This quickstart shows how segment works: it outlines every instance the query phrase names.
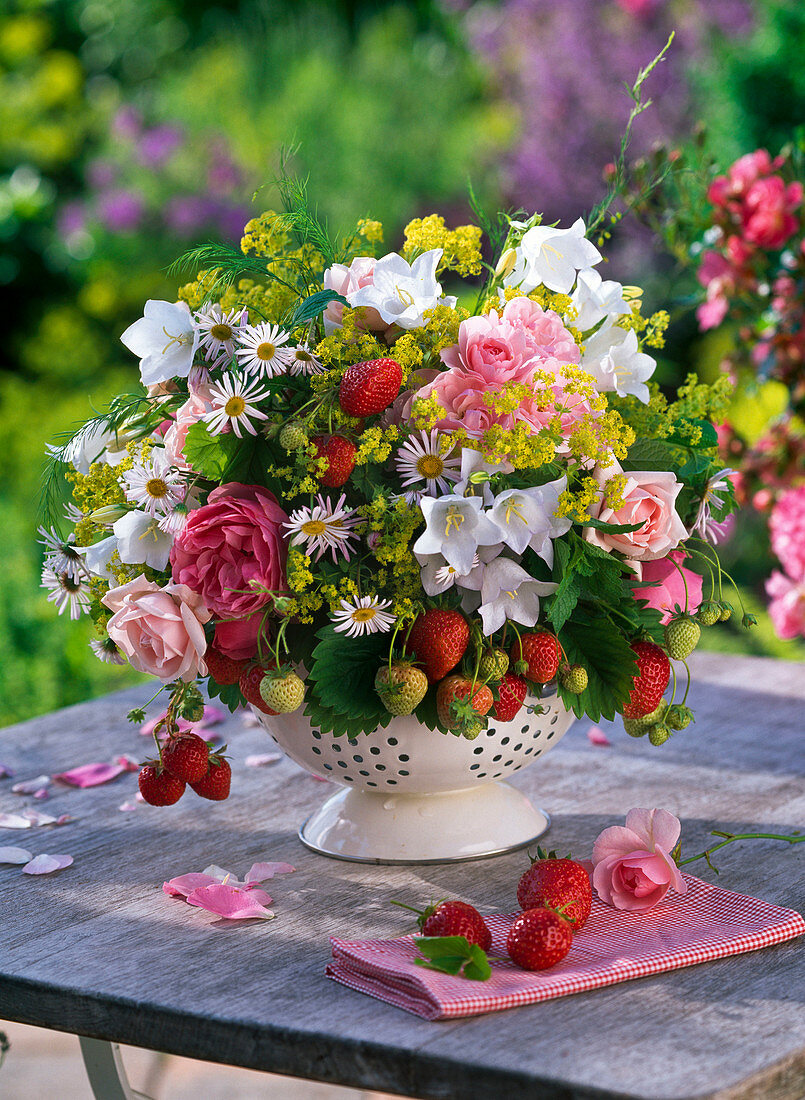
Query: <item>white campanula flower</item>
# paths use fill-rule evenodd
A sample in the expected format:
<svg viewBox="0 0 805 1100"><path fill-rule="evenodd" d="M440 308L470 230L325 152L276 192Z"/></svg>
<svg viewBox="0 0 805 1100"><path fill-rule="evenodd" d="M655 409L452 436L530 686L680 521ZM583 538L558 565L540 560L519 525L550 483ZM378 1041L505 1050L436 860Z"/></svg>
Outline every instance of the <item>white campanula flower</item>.
<svg viewBox="0 0 805 1100"><path fill-rule="evenodd" d="M228 426L238 438L242 438L242 428L252 435L257 435L251 419L266 420L268 415L256 407L258 402L265 399L268 395L266 391L260 389L259 379L248 383L232 375L224 375L219 382L211 385L209 389L209 400L212 408L202 417L212 434L219 434Z"/></svg>
<svg viewBox="0 0 805 1100"><path fill-rule="evenodd" d="M164 570L167 566L173 541L172 537L162 529L160 520L146 512L134 509L116 521L112 529L117 542L117 549L121 562L128 564L145 564L159 571Z"/></svg>
<svg viewBox="0 0 805 1100"><path fill-rule="evenodd" d="M443 249L433 249L422 254L409 265L398 253L392 253L375 262L371 283L362 287L348 297L351 307L367 307L376 310L383 322L390 326L395 325L408 330L424 326L424 312L433 309L439 304L456 305L455 297L443 297L442 288L436 277L436 270L443 253Z"/></svg>
<svg viewBox="0 0 805 1100"><path fill-rule="evenodd" d="M578 272L594 266L604 258L596 247L585 237L586 229L584 221L580 218L568 229L539 225L526 230L516 250L516 260L512 271L505 279L505 285L518 287L527 294L541 285L556 292L567 294L572 290Z"/></svg>
<svg viewBox="0 0 805 1100"><path fill-rule="evenodd" d="M293 512L290 517L282 526L292 534L291 545L305 544L305 554L310 555L317 550L316 561L329 549L335 563L339 555L349 562L352 549L349 540L355 537L353 529L359 518L354 511L344 507L346 497L343 493L334 506L330 499L318 494L314 505L301 507Z"/></svg>
<svg viewBox="0 0 805 1100"><path fill-rule="evenodd" d="M238 332L238 341L241 346L235 353L240 368L246 372L269 378L285 373L294 356L294 349L287 346L289 338L289 333L270 323L262 323L255 326L245 326Z"/></svg>
<svg viewBox="0 0 805 1100"><path fill-rule="evenodd" d="M529 547L551 566L553 565L553 540L567 533L572 524L569 518L555 516L559 496L567 487L567 478L563 477L552 482L532 488L506 490L497 496L488 514L499 529L501 540L519 556Z"/></svg>
<svg viewBox="0 0 805 1100"><path fill-rule="evenodd" d="M395 464L404 488L423 483L428 494L434 495L438 492L450 492L450 482L455 482L459 476L460 458L445 455L452 448L447 436L434 429L429 433L423 430L412 436L398 449Z"/></svg>
<svg viewBox="0 0 805 1100"><path fill-rule="evenodd" d="M424 497L419 504L426 522L426 529L413 546L414 553L420 562L423 556L439 554L461 574L466 574L471 570L478 547L500 545L502 541L498 527L482 511L482 500L477 497L462 497L450 494L439 498Z"/></svg>
<svg viewBox="0 0 805 1100"><path fill-rule="evenodd" d="M513 466L506 459L499 463L491 463L486 461L480 451L464 447L461 452L460 476L454 488L456 494L462 496L477 496L483 500L484 505L491 505L494 499L494 495L490 483L490 478L496 474L507 474L513 472Z"/></svg>
<svg viewBox="0 0 805 1100"><path fill-rule="evenodd" d="M144 385L149 386L177 377L188 377L199 342L199 331L186 303L174 303L158 300L148 300L144 309L144 316L127 328L120 338L126 347L140 358L141 379Z"/></svg>
<svg viewBox="0 0 805 1100"><path fill-rule="evenodd" d="M540 582L533 578L518 564L510 558L497 557L484 568L481 590L481 603L478 609L483 625L483 633L488 636L502 627L507 619L524 626L534 626L538 622L540 607L539 598L555 591L558 586L552 582Z"/></svg>
<svg viewBox="0 0 805 1100"><path fill-rule="evenodd" d="M392 605L390 600L379 600L376 595L357 598L353 603L343 598L340 602L340 609L332 613L331 619L335 622L335 632L343 632L352 637L380 632L388 632L395 621L397 617L385 610Z"/></svg>
<svg viewBox="0 0 805 1100"><path fill-rule="evenodd" d="M461 574L451 565L447 563L441 555L436 554L418 558L421 568L421 580L422 586L427 595L434 596L442 593L455 586L476 590L480 590L481 561L479 555L475 555L471 568L466 574Z"/></svg>
<svg viewBox="0 0 805 1100"><path fill-rule="evenodd" d="M636 333L632 330L625 330L615 325L606 324L588 340L582 362L583 368L591 374L599 392L616 392L620 397L633 396L645 404L649 401L650 393L646 383L656 368L656 361L650 356L640 351Z"/></svg>
<svg viewBox="0 0 805 1100"><path fill-rule="evenodd" d="M613 281L605 281L599 272L591 268L579 272L576 285L572 295L572 302L578 314L572 325L583 333L587 331L607 318L629 313L629 306L624 297L624 288L620 283Z"/></svg>
<svg viewBox="0 0 805 1100"><path fill-rule="evenodd" d="M173 467L163 450L154 450L146 461L135 462L131 468L119 476L126 498L141 507L152 516L169 512L177 503L184 499L185 487L181 473Z"/></svg>

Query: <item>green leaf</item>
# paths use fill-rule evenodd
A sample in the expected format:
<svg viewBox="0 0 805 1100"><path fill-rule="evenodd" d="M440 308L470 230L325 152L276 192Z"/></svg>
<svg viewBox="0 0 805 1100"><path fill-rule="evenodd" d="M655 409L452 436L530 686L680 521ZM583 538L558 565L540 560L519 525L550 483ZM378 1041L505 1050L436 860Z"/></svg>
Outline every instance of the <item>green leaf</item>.
<svg viewBox="0 0 805 1100"><path fill-rule="evenodd" d="M320 315L330 303L336 301L348 306L349 304L346 298L334 291L328 289L319 291L306 298L298 304L292 315L285 323L285 327L292 329Z"/></svg>
<svg viewBox="0 0 805 1100"><path fill-rule="evenodd" d="M437 690L437 684L431 684L424 698L416 708L414 713L419 721L430 730L445 733L447 732L439 721L436 702Z"/></svg>
<svg viewBox="0 0 805 1100"><path fill-rule="evenodd" d="M688 447L657 439L640 438L630 448L627 457L622 464L625 471L636 470L668 470L676 472L688 459L691 453Z"/></svg>
<svg viewBox="0 0 805 1100"><path fill-rule="evenodd" d="M589 518L584 521L584 526L593 528L607 532L616 533L627 533L635 531L644 526L644 522L629 525L609 523L595 518Z"/></svg>
<svg viewBox="0 0 805 1100"><path fill-rule="evenodd" d="M232 481L267 486L266 469L272 463L273 454L266 440L261 436L238 439L232 432L213 436L202 421L189 427L184 448L185 458L192 468L207 479L223 484Z"/></svg>
<svg viewBox="0 0 805 1100"><path fill-rule="evenodd" d="M470 944L465 936L425 937L415 937L415 942L422 956L414 960L417 965L452 975L480 981L487 980L491 974L491 968L486 954L478 944Z"/></svg>
<svg viewBox="0 0 805 1100"><path fill-rule="evenodd" d="M313 662L308 678L316 683L318 695L323 704L335 712L361 717L387 714L373 686L377 670L388 654L389 638L381 633L350 637L335 631L333 624L327 624L316 633L319 643L313 651Z"/></svg>
<svg viewBox="0 0 805 1100"><path fill-rule="evenodd" d="M565 704L579 717L586 713L594 722L602 717L611 720L629 698L637 670L634 654L626 637L604 614L597 610L578 607L558 636L570 664L579 663L587 669L589 682L586 690L577 696L567 692L560 685L559 693Z"/></svg>
<svg viewBox="0 0 805 1100"><path fill-rule="evenodd" d="M238 684L224 685L220 685L210 676L207 681L207 695L211 698L217 698L233 713L243 705L243 697L240 691Z"/></svg>

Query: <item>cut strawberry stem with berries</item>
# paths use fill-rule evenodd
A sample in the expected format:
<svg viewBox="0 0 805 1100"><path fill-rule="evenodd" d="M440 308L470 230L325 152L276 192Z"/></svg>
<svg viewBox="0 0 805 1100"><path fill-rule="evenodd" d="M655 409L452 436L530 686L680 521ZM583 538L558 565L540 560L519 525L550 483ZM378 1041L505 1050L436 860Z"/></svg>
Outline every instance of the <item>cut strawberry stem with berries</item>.
<svg viewBox="0 0 805 1100"><path fill-rule="evenodd" d="M477 943L470 943L465 936L449 936L433 937L424 936L415 938L415 943L421 955L413 960L416 965L454 976L459 976L470 980L481 981L488 980L491 975L491 969L486 952Z"/></svg>

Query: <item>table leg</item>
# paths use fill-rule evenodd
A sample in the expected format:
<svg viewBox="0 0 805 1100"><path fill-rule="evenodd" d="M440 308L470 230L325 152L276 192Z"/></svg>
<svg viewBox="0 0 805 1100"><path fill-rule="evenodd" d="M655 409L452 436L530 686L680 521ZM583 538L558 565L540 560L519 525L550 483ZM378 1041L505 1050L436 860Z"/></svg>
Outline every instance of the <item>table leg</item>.
<svg viewBox="0 0 805 1100"><path fill-rule="evenodd" d="M92 1091L95 1100L150 1100L130 1087L117 1043L78 1036L82 1055Z"/></svg>

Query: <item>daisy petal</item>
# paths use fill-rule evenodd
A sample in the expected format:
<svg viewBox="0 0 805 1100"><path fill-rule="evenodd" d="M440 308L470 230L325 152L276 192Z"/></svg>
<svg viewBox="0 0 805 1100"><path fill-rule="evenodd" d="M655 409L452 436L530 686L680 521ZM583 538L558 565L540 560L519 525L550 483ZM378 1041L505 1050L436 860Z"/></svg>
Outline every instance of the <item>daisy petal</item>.
<svg viewBox="0 0 805 1100"><path fill-rule="evenodd" d="M56 855L40 854L32 859L27 865L22 868L24 874L35 875L49 874L70 866L74 861L72 856L66 855Z"/></svg>

